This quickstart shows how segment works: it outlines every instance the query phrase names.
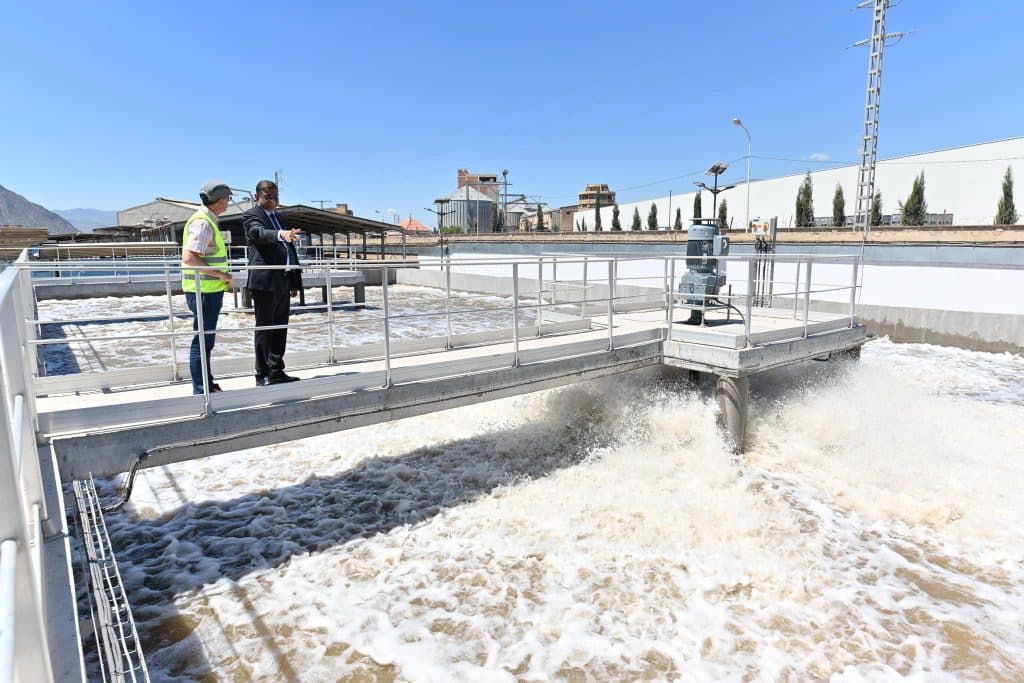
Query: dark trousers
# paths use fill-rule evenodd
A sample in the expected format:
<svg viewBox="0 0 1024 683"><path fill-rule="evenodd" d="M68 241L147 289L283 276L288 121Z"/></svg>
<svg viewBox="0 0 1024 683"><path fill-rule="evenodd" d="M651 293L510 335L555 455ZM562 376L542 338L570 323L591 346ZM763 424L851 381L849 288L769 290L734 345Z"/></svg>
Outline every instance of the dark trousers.
<svg viewBox="0 0 1024 683"><path fill-rule="evenodd" d="M212 386L213 380L212 369L210 363L211 352L215 344L215 333L219 315L222 308L224 292L201 294L202 317L205 341L205 352L207 371L207 376ZM189 362L190 372L192 380L193 394L198 395L204 392L200 335L196 334L193 338L190 349ZM196 293L186 291L185 295L188 308L193 314L193 331L199 331L199 317L196 313Z"/></svg>
<svg viewBox="0 0 1024 683"><path fill-rule="evenodd" d="M285 367L283 359L286 347L287 328L269 330L256 330L254 339L255 355L255 369L257 377L267 376L271 371L283 371ZM255 312L255 322L257 327L276 325L286 325L289 319L290 303L290 291L286 288L278 290L251 290Z"/></svg>

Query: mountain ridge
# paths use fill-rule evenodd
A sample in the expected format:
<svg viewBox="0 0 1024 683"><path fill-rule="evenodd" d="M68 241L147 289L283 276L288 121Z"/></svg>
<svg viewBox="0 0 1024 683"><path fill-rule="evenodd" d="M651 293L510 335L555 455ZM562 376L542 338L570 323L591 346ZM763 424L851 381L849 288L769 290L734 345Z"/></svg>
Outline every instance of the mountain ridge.
<svg viewBox="0 0 1024 683"><path fill-rule="evenodd" d="M36 203L32 202L23 196L0 185L0 225L20 225L28 227L45 227L51 235L75 234L81 232L73 224L56 213Z"/></svg>

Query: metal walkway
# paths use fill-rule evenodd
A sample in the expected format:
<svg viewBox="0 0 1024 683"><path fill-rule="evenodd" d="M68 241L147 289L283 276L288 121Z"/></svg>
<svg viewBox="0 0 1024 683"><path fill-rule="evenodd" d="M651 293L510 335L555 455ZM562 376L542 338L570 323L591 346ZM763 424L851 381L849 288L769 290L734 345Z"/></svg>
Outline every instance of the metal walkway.
<svg viewBox="0 0 1024 683"><path fill-rule="evenodd" d="M378 269L366 281L381 283L381 305L369 307L384 342L338 347L332 331L351 323L333 304L334 265L322 262L327 298L321 322L294 322L288 328L327 330L325 348L288 352L289 371L303 381L267 387L253 387L251 355L213 358L214 370L224 391L191 397L178 354L193 338L165 280L166 306L161 331L133 334L129 339L166 344L168 363L45 377L38 352L49 345L97 344L126 338L103 333L104 320L86 320L87 333L49 338L41 333L76 321L44 318L39 311L32 271L51 272L62 264L31 262L26 255L0 276L0 363L5 382L0 437L0 605L16 604L17 623L0 609L0 681L78 679L85 675L61 482L73 482L95 609L94 628L106 679L145 679L145 666L90 477L119 473L384 422L550 388L663 363L719 376L716 390L727 435L741 449L746 419L747 377L761 371L838 352L856 352L868 336L856 319L856 261L822 256L775 257L796 269L776 271L793 289L775 283L776 302L793 301L792 307L756 306L754 267L735 256L748 275L727 298L732 310L705 311L703 326L682 325L676 318L688 312L674 293L675 274L685 266L685 255L610 254L595 258L570 255L462 262L423 260L397 271L398 283L435 287L444 309L396 314L388 296L397 263L360 263L362 270ZM453 318L497 311L512 324L475 332L453 334ZM391 330L397 320L431 318L430 333L396 339ZM841 315L809 312L811 295L849 300L848 312ZM811 281L812 262L826 262L815 274L853 266L847 285ZM126 261L117 268L173 273L171 262ZM456 290L488 294L487 307L467 308L457 302ZM110 270L110 263L74 264L76 270Z"/></svg>

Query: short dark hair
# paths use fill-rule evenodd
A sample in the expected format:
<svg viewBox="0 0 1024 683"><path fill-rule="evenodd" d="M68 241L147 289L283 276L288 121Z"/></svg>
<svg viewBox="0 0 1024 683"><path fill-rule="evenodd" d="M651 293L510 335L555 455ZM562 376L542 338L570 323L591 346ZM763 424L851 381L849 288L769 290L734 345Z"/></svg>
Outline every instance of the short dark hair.
<svg viewBox="0 0 1024 683"><path fill-rule="evenodd" d="M271 180L262 180L257 183L256 188L256 195L260 194L262 191L271 189L278 190L277 184Z"/></svg>

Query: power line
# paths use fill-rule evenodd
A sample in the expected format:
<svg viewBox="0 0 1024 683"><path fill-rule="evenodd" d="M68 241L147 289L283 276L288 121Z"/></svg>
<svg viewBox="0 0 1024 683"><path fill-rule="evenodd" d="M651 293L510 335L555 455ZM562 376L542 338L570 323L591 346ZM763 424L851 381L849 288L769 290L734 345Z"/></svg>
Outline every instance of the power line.
<svg viewBox="0 0 1024 683"><path fill-rule="evenodd" d="M878 164L895 165L932 165L978 163L1004 161L1024 160L1023 156L1007 157L980 159L937 160L933 161L912 161L882 160L877 162ZM860 162L853 160L819 160L768 156L752 155L752 158L756 159L813 164L842 165L855 165Z"/></svg>

